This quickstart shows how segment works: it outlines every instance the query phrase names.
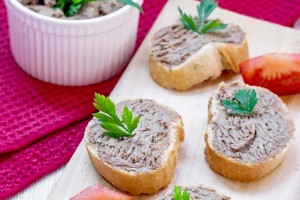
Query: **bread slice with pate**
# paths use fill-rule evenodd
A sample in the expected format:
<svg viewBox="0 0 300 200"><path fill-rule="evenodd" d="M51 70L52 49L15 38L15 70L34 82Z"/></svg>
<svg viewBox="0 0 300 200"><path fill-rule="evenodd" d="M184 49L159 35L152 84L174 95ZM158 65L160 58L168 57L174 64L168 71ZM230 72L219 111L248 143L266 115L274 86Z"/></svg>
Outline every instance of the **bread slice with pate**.
<svg viewBox="0 0 300 200"><path fill-rule="evenodd" d="M180 186L180 187L182 191L186 190L189 194L190 198L190 200L230 200L231 198L227 196L222 194L214 189L203 185L200 185L196 186ZM166 195L156 198L156 200L174 200L173 195L174 197L174 191L171 191L166 194Z"/></svg>
<svg viewBox="0 0 300 200"><path fill-rule="evenodd" d="M84 139L88 153L93 164L96 169L106 180L119 189L134 195L145 194L152 194L156 193L161 189L167 187L173 176L178 156L180 145L184 138L183 122L181 116L173 110L152 100L140 99L124 101L116 105L118 115L120 115L125 105L132 111L134 116L140 115L140 119L137 127L133 132L134 137L122 137L118 139L111 138L103 135L104 131L100 126L98 121L95 117L89 122L85 130Z"/></svg>
<svg viewBox="0 0 300 200"><path fill-rule="evenodd" d="M226 69L238 73L239 69L238 65L243 61L248 59L248 47L245 34L237 25L230 24L224 29L204 34L199 34L185 28L181 22L173 25L160 29L152 38L149 48L150 57L149 59L150 73L154 81L164 87L177 90L186 90L208 79L214 79L220 76L221 72Z"/></svg>
<svg viewBox="0 0 300 200"><path fill-rule="evenodd" d="M249 182L257 180L268 174L278 167L283 160L286 154L295 131L295 126L293 118L289 113L286 106L279 97L268 90L264 88L246 85L240 82L236 82L229 84L222 82L217 90L210 99L209 104L208 123L205 138L206 145L205 152L206 160L211 169L227 178L243 182ZM234 94L239 90L244 90L253 89L256 91L258 101L253 110L252 114L247 116L229 114L220 102L224 99L234 100Z"/></svg>

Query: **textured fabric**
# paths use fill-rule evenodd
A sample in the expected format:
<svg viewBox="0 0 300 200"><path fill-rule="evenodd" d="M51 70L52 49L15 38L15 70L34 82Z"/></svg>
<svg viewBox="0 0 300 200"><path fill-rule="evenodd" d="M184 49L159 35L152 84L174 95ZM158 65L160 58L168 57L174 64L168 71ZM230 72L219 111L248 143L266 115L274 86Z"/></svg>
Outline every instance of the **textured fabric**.
<svg viewBox="0 0 300 200"><path fill-rule="evenodd" d="M235 12L271 22L281 24L281 25L293 27L293 25L297 19L300 15L300 0L219 0L219 6L223 8L228 9Z"/></svg>
<svg viewBox="0 0 300 200"><path fill-rule="evenodd" d="M1 65L0 70L0 119L2 119L0 123L0 154L10 152L21 148L28 145L34 141L66 126L69 124L84 118L94 111L92 104L94 91L105 95L109 94L119 78L120 74L111 80L98 84L82 87L68 87L58 86L40 81L26 74L18 67L11 54L9 45L7 24L6 19L6 14L3 1L0 2L0 19L1 23L0 36L0 61Z"/></svg>
<svg viewBox="0 0 300 200"><path fill-rule="evenodd" d="M0 159L0 178L1 182L0 187L0 200L4 199L16 193L24 188L34 181L59 167L69 160L82 138L85 127L87 125L88 119L79 123L70 126L59 132L52 134L45 138L37 141L31 145L17 152L10 154L2 155Z"/></svg>
<svg viewBox="0 0 300 200"><path fill-rule="evenodd" d="M0 0L0 96L0 153L0 200L5 199L13 195L44 175L49 173L66 163L71 157L83 136L83 132L90 115L94 110L91 103L94 91L106 95L110 93L120 76L120 74L102 83L84 87L63 87L45 83L37 80L31 77L18 68L11 55L8 38L6 12L3 1L4 0ZM244 14L288 26L292 26L294 22L300 13L299 8L300 4L299 0L284 1L282 0L263 0L259 1L243 0L220 0L220 6L227 9ZM165 3L167 0L144 0L143 7L146 13L141 15L137 45L138 47ZM11 151L15 152L2 154Z"/></svg>

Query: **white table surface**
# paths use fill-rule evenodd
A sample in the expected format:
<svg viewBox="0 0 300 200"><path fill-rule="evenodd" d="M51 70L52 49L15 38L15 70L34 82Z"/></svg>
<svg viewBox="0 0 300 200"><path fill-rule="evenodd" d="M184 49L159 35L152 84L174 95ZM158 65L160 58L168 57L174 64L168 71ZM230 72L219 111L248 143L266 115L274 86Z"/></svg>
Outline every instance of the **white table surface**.
<svg viewBox="0 0 300 200"><path fill-rule="evenodd" d="M54 187L56 183L61 175L65 167L65 164L64 166L53 172L40 179L24 190L17 194L8 200L46 200L51 191Z"/></svg>

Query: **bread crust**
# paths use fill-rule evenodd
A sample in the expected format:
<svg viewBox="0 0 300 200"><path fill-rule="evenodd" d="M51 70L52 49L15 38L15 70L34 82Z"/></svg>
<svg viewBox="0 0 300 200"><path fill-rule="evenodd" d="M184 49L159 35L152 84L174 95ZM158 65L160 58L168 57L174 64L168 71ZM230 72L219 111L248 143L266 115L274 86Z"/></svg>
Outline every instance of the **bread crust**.
<svg viewBox="0 0 300 200"><path fill-rule="evenodd" d="M243 182L251 182L259 179L265 176L270 173L274 170L280 165L284 158L287 150L286 147L281 153L276 155L276 156L262 162L255 164L248 163L238 162L230 158L224 156L220 154L212 148L208 141L208 137L205 133L205 143L206 141L205 156L206 160L212 170L225 177L229 179L238 181Z"/></svg>
<svg viewBox="0 0 300 200"><path fill-rule="evenodd" d="M175 123L172 135L172 142L168 149L168 154L167 158L160 168L151 171L143 173L131 173L117 168L108 164L101 159L97 155L97 151L90 146L86 142L86 147L90 158L95 168L101 176L103 176L106 180L119 189L127 192L133 195L146 194L154 194L158 192L161 188L166 188L172 179L178 158L178 154L180 147L181 142L184 140L184 134L183 123L180 117L177 122L173 122ZM87 134L85 134L85 140L87 140Z"/></svg>
<svg viewBox="0 0 300 200"><path fill-rule="evenodd" d="M265 176L270 173L278 167L282 162L285 156L290 145L290 142L286 144L286 147L278 154L268 159L258 163L249 163L238 161L229 157L224 156L215 150L211 142L214 134L211 128L213 115L212 110L213 105L214 107L213 97L211 97L209 101L208 108L208 127L205 134L205 140L206 146L204 151L206 160L212 170L225 177L229 179L238 181L243 182L251 182L259 179ZM287 118L294 126L293 119L290 115ZM286 107L278 96L278 100L282 103L285 110L287 111ZM265 88L257 87L260 90L266 90ZM223 84L222 82L219 87Z"/></svg>
<svg viewBox="0 0 300 200"><path fill-rule="evenodd" d="M183 91L188 89L206 80L210 79L214 79L220 76L221 72L226 69L227 70L231 70L236 73L239 73L239 64L243 61L249 58L248 53L248 46L245 36L241 44L225 43L210 43L206 45L193 55L189 57L186 61L179 65L170 67L163 63L156 61L154 57L150 53L149 64L149 68L151 76L155 82L162 86L167 88L172 89Z"/></svg>
<svg viewBox="0 0 300 200"><path fill-rule="evenodd" d="M199 188L209 191L219 196L220 197L222 197L222 200L229 200L232 198L225 195L213 188L202 184L199 184L195 185L180 185L178 186L182 189L180 190L187 190L187 191ZM155 200L162 200L173 199L173 189L169 191L165 194L160 196ZM190 195L190 200L191 198L191 193ZM208 198L207 195L206 198ZM199 196L199 193L198 194Z"/></svg>

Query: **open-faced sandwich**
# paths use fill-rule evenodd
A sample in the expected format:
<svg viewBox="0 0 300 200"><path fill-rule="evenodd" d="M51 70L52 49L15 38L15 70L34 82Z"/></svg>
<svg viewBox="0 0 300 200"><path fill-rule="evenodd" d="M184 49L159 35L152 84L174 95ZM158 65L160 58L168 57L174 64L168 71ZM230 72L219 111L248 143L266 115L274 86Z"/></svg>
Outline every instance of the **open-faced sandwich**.
<svg viewBox="0 0 300 200"><path fill-rule="evenodd" d="M264 88L246 85L239 82L235 82L230 84L220 83L218 90L214 93L209 102L208 124L205 136L206 145L205 152L206 159L211 169L227 178L244 182L248 182L256 180L268 174L277 167L283 160L288 149L295 130L294 122L285 105L277 95Z"/></svg>
<svg viewBox="0 0 300 200"><path fill-rule="evenodd" d="M84 140L90 157L93 164L96 169L106 180L119 189L135 195L144 193L149 194L153 194L163 188L167 187L173 175L176 165L180 144L184 138L183 122L180 115L175 111L152 100L140 99L123 101L115 106L109 98L96 94L94 106L100 111L94 114L94 118L87 125L84 136Z"/></svg>
<svg viewBox="0 0 300 200"><path fill-rule="evenodd" d="M217 7L217 3L213 0L203 0L197 8L199 19L194 18L186 14L179 8L181 18L181 22L161 29L154 35L149 46L150 60L150 72L153 79L159 84L167 88L179 90L186 90L208 79L214 79L220 76L221 72L226 69L238 73L240 63L248 58L248 48L245 33L237 25L229 24L225 24L218 20L207 20L210 13Z"/></svg>
<svg viewBox="0 0 300 200"><path fill-rule="evenodd" d="M174 185L174 190L169 192L165 195L158 198L156 199L159 200L230 200L231 198L220 193L212 188L203 185L191 186L178 186Z"/></svg>

